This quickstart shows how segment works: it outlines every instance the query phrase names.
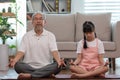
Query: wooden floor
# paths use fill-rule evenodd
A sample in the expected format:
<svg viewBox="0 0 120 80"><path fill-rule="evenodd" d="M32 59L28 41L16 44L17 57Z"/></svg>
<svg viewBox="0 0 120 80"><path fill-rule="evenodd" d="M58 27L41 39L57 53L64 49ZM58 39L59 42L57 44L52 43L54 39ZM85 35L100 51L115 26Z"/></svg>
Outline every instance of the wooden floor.
<svg viewBox="0 0 120 80"><path fill-rule="evenodd" d="M18 75L13 69L9 69L9 71L5 72L0 71L0 80L4 80L2 79L6 80L10 79L11 80L17 79ZM117 59L116 60L116 69L114 72L112 69L108 69L110 70L106 73L106 75L110 75L110 77L115 77L116 74L116 79L109 79L112 80L120 80L120 58L119 58ZM70 70L69 72L69 68L65 68L67 69L61 71L59 74L64 76L64 75L68 74L67 75L71 74ZM83 79L86 80L95 80L93 79ZM77 79L70 79L73 80L79 80ZM108 79L101 79L104 80L110 80ZM97 80L102 80L100 79L94 79ZM66 79L61 79L64 80L68 80ZM42 80L44 79L39 79ZM52 80L51 78L50 80ZM46 80L46 79L45 78L45 80ZM53 80L54 80L54 79L53 78Z"/></svg>
<svg viewBox="0 0 120 80"><path fill-rule="evenodd" d="M106 74L106 78L108 79L101 79L104 80L120 80L120 58L116 59L116 70L114 72L112 68L110 68L108 72ZM70 69L67 69L63 70L59 73L63 75L64 74L70 74L72 73L68 70ZM102 80L100 79L83 79L86 80ZM77 80L79 79L74 79ZM74 80L73 78L72 80Z"/></svg>

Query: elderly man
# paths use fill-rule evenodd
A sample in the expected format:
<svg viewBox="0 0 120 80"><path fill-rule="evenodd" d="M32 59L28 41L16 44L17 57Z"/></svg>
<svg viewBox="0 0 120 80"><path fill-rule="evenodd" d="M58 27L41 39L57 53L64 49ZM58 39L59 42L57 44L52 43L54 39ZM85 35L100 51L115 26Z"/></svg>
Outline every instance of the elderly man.
<svg viewBox="0 0 120 80"><path fill-rule="evenodd" d="M53 33L50 32L44 29L45 23L46 23L45 16L43 13L37 12L38 13L34 13L32 17L33 30L32 30L28 32L24 35L22 40L21 43L20 47L17 54L16 55L14 59L11 59L10 64L10 66L15 68L16 72L19 73L18 79L19 78L39 78L48 77L52 75L52 74L56 74L60 72L61 68L60 68L63 64L64 66L64 61L61 59L60 58L57 47L56 43L56 39ZM23 61L21 62L18 60L22 59L23 57Z"/></svg>

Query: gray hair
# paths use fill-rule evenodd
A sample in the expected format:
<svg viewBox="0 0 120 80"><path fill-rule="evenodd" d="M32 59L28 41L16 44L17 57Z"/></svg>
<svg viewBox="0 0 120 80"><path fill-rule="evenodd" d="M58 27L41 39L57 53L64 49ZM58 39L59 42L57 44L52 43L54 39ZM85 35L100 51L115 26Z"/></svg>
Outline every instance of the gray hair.
<svg viewBox="0 0 120 80"><path fill-rule="evenodd" d="M46 20L46 15L43 13L39 11L37 12L35 12L32 16L32 20L33 20L36 14L41 14L44 20Z"/></svg>

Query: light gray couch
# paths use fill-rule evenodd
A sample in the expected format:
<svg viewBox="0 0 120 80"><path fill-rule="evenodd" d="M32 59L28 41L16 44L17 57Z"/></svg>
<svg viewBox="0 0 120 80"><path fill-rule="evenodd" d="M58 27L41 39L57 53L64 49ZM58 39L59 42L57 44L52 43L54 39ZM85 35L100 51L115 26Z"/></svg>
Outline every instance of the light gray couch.
<svg viewBox="0 0 120 80"><path fill-rule="evenodd" d="M77 13L75 14L48 14L46 15L47 19L46 27L45 28L50 31L54 33L56 37L58 47L61 57L66 58L75 58L76 56L77 42L83 39L82 26L82 25L84 22L85 21L91 21L95 24L96 28L97 37L103 41L106 53L105 56L107 58L116 58L120 57L120 36L118 36L120 33L120 21L117 22L113 25L111 22L111 14L109 13L90 14L85 14ZM30 24L31 26L30 22L28 22L28 26L27 30L29 30L31 29Z"/></svg>

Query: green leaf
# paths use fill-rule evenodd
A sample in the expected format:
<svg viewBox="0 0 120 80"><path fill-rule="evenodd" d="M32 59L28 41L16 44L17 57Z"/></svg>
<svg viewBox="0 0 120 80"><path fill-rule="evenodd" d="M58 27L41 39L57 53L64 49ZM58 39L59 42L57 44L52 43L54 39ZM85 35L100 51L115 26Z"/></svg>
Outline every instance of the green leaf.
<svg viewBox="0 0 120 80"><path fill-rule="evenodd" d="M9 48L12 48L10 49L15 48L16 48L16 45L10 45Z"/></svg>

